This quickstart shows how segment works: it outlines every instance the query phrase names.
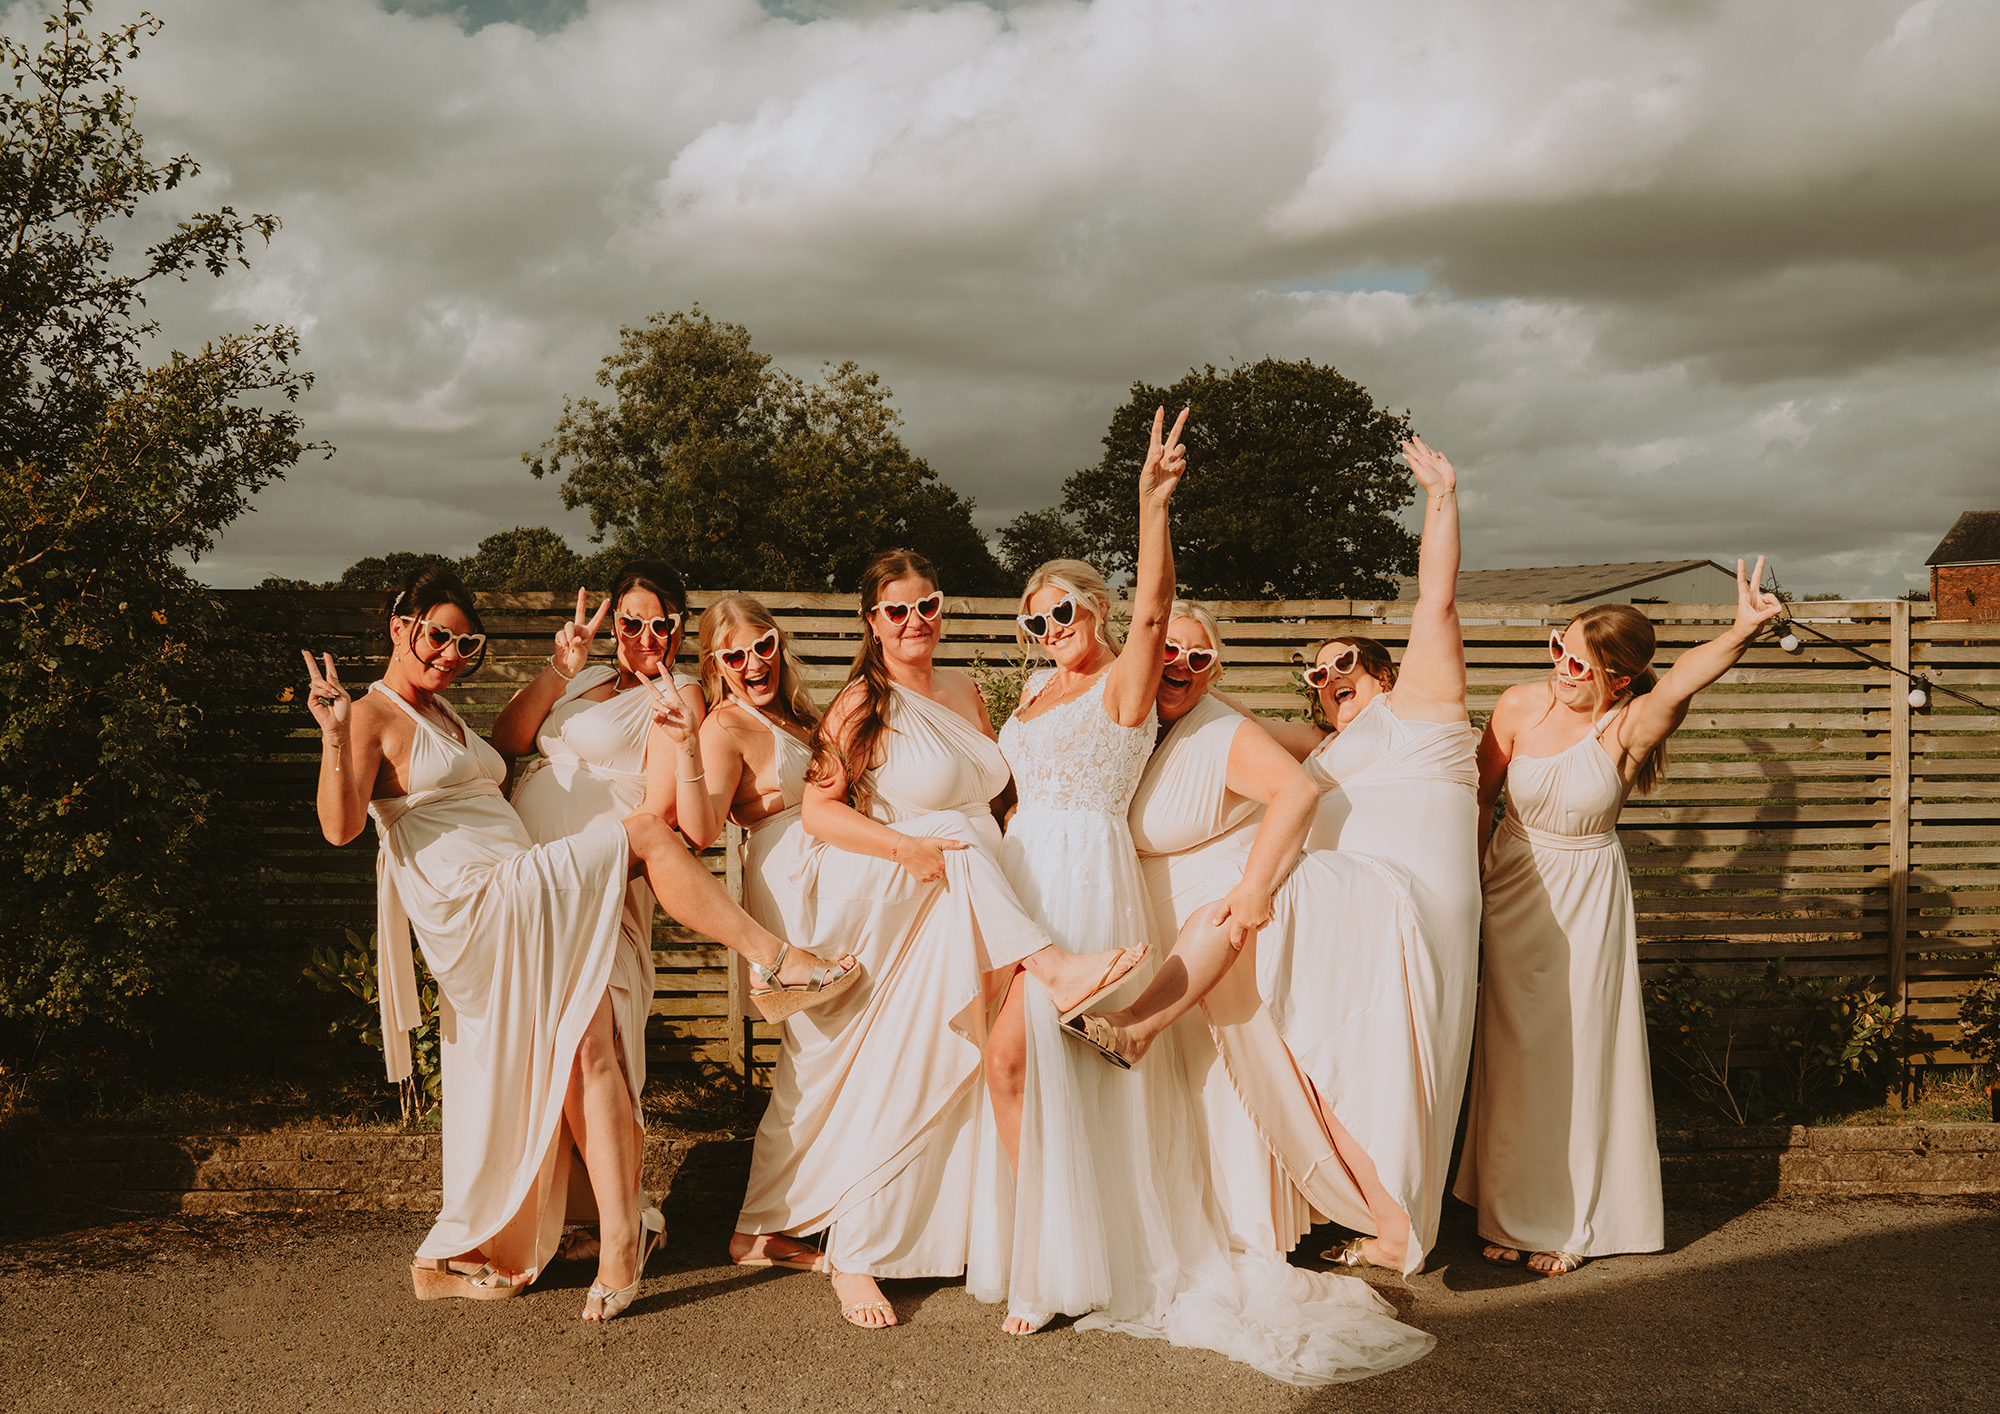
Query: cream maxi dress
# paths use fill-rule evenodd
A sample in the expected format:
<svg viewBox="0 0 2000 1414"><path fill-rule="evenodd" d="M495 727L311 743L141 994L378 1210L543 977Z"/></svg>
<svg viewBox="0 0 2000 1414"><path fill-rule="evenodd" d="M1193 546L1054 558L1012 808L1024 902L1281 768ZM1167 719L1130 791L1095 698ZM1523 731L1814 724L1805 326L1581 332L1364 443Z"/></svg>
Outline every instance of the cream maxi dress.
<svg viewBox="0 0 2000 1414"><path fill-rule="evenodd" d="M642 685L597 702L581 695L618 677L615 668L595 664L577 672L548 712L536 738L539 756L528 765L513 788L512 801L533 842L544 845L607 823L617 824L640 807L645 793L644 758L653 715L653 693ZM630 1088L635 1122L644 1127L639 1101L646 1081L645 1028L655 988L652 934L655 900L645 879L630 881L622 929L624 943L614 962L609 982L614 1028ZM677 690L693 681L676 674L672 682Z"/></svg>
<svg viewBox="0 0 2000 1414"><path fill-rule="evenodd" d="M1377 859L1325 850L1305 851L1273 894L1273 918L1204 1002L1208 1028L1188 1028L1182 1042L1207 1123L1211 1172L1238 1246L1290 1251L1319 1215L1366 1232L1375 1228L1358 1187L1339 1159L1321 1115L1324 1106L1369 1154L1386 1189L1418 1226L1434 1226L1441 1193L1426 1190L1425 1145L1409 1118L1425 1104L1424 1073L1413 1020L1410 980L1424 949L1405 874ZM1265 809L1227 787L1228 756L1237 733L1257 727L1206 695L1168 731L1146 767L1129 813L1160 935L1171 936L1195 913L1223 897L1241 878ZM1407 1271L1421 1263L1422 1245L1412 1242Z"/></svg>
<svg viewBox="0 0 2000 1414"><path fill-rule="evenodd" d="M785 730L765 714L734 699L726 699L715 711L738 711L755 717L769 732L773 740L775 770L783 807L744 829L743 906L754 920L793 946L810 947L813 938L814 892L804 886L805 865L814 843L802 825L801 807L812 754L808 744ZM785 1056L791 1052L788 1030Z"/></svg>
<svg viewBox="0 0 2000 1414"><path fill-rule="evenodd" d="M385 1052L392 1081L411 1073L408 1031L422 1021L410 948L412 928L439 988L444 1142L442 1213L417 1250L418 1258L448 1258L481 1248L493 1266L534 1278L553 1252L561 1233L572 1145L556 1143L574 1055L621 951L629 850L621 824L600 824L550 844L536 846L500 790L507 771L503 759L452 712L460 742L380 682L371 685L415 721L406 795L370 802L378 833L378 977Z"/></svg>
<svg viewBox="0 0 2000 1414"><path fill-rule="evenodd" d="M970 847L944 853L945 880L924 884L890 861L818 844L807 857L801 885L816 894L812 950L827 958L853 952L865 969L859 982L831 1004L795 1014L786 1022L786 1056L757 1136L738 1232L801 1235L827 1229L829 1262L837 1271L888 1277L954 1277L965 1271L977 1142L976 1099L987 1026L981 978L1047 945L1050 939L1022 910L999 865L1000 835L988 805L1007 783L1006 765L993 741L949 708L895 685L883 760L870 774L874 817L907 834L957 840Z"/></svg>
<svg viewBox="0 0 2000 1414"><path fill-rule="evenodd" d="M1628 788L1598 738L1620 709L1613 709L1582 740L1550 758L1514 757L1507 771L1507 811L1486 855L1483 978L1466 1141L1455 1193L1478 1209L1481 1237L1514 1249L1594 1256L1659 1250L1664 1244L1662 1190L1629 873L1615 828Z"/></svg>
<svg viewBox="0 0 2000 1414"><path fill-rule="evenodd" d="M971 1291L982 1300L1006 1299L1011 1314L1033 1318L1060 1312L1084 1317L1078 1324L1217 1351L1292 1384L1317 1385L1362 1378L1419 1358L1435 1344L1431 1336L1394 1321L1392 1308L1360 1280L1293 1269L1272 1249L1232 1254L1228 1226L1208 1179L1208 1157L1177 1027L1169 1030L1133 1070L1119 1071L1060 1034L1057 1010L1039 982L1026 983L1027 1069L1018 1176L1010 1185L1004 1158L994 1155L985 1163ZM1128 809L1154 742L1154 720L1126 728L1107 715L1102 677L1083 695L1026 721L1015 715L1001 734L1021 799L1006 838L1007 873L1026 904L1057 941L1078 952L1100 952L1150 940L1152 911L1128 824ZM1156 969L1162 946L1135 972L1134 991ZM1031 678L1024 700L1032 701L1053 673Z"/></svg>
<svg viewBox="0 0 2000 1414"><path fill-rule="evenodd" d="M1471 1049L1479 971L1480 884L1477 857L1477 731L1468 724L1402 720L1384 691L1307 759L1305 768L1325 788L1307 850L1332 849L1377 859L1407 879L1416 914L1416 944L1406 953L1406 972L1422 1088L1421 1105L1401 1118L1422 1150L1422 1196L1411 1209L1413 1247L1433 1248ZM1356 1139L1375 1157L1370 1141L1357 1132Z"/></svg>

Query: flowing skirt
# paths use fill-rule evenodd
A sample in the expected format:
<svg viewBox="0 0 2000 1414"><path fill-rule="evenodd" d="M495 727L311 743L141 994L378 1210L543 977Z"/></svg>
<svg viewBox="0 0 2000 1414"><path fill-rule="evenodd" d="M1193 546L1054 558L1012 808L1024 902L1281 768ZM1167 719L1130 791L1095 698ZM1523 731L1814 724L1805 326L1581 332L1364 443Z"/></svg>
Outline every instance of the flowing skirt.
<svg viewBox="0 0 2000 1414"><path fill-rule="evenodd" d="M1208 1179L1208 1156L1181 1036L1171 1029L1136 1068L1122 1072L1060 1034L1058 1014L1042 986L1026 981L1027 1071L1018 1178L1011 1178L995 1144L982 1170L970 1291L1021 1316L1078 1315L1080 1329L1107 1329L1221 1353L1290 1383L1312 1385L1363 1378L1427 1354L1434 1338L1396 1322L1389 1306L1363 1281L1293 1269L1274 1251L1231 1253L1226 1224ZM1009 830L1003 859L1021 900L1057 941L1078 952L1098 952L1151 940L1151 908L1125 819L1097 812L1022 807ZM1107 1005L1137 994L1158 966L1159 946Z"/></svg>

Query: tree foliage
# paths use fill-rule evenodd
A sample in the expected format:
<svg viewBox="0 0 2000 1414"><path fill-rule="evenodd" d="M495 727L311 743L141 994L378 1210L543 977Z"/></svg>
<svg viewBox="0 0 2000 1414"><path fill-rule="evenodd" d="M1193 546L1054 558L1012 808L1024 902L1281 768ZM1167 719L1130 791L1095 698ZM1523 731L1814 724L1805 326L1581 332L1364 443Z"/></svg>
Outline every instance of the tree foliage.
<svg viewBox="0 0 2000 1414"><path fill-rule="evenodd" d="M1397 576L1414 572L1417 538L1402 525L1397 513L1415 498L1412 477L1392 459L1409 432L1408 419L1377 408L1365 389L1326 366L1268 358L1222 372L1209 365L1164 388L1135 381L1128 402L1113 414L1100 463L1067 478L1060 515L1075 527L1089 560L1107 574L1133 571L1137 546L1136 484L1154 408L1193 407L1185 435L1190 470L1174 497L1175 570L1186 592L1203 597L1395 597ZM1038 532L1024 522L1053 513L1036 511L1003 530L1003 545L1028 544Z"/></svg>
<svg viewBox="0 0 2000 1414"><path fill-rule="evenodd" d="M692 587L851 590L868 560L882 549L906 545L930 557L953 593L999 593L1005 578L971 519L972 503L958 495L900 441L900 419L877 375L849 362L827 366L814 384L784 373L752 348L747 328L714 320L697 307L623 329L619 350L606 358L597 380L614 399L569 399L551 440L524 458L535 476L560 475L565 506L589 508L595 532L622 554L658 556L678 566Z"/></svg>
<svg viewBox="0 0 2000 1414"><path fill-rule="evenodd" d="M46 20L40 49L0 35L9 82L0 89L0 604L0 1013L46 1036L95 1025L142 1030L239 971L226 945L241 942L261 858L261 828L227 794L248 763L266 758L284 727L275 707L284 670L277 643L224 611L181 564L210 550L221 530L307 449L292 403L311 381L291 366L298 344L289 328L256 328L148 363L154 324L143 316L148 284L243 265L247 243L276 229L275 217L219 212L189 216L143 252L115 243L141 203L171 192L199 170L189 156L150 162L118 74L160 24L149 15L100 35L88 32L89 0L66 0Z"/></svg>

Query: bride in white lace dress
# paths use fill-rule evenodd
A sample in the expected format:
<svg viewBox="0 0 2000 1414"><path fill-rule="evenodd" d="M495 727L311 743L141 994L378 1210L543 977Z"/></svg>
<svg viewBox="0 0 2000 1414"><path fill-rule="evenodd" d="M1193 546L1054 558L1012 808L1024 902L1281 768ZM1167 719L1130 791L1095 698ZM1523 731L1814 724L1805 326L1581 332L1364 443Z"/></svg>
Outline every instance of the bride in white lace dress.
<svg viewBox="0 0 2000 1414"><path fill-rule="evenodd" d="M1007 1333L1031 1334L1059 1313L1084 1317L1081 1324L1218 1351L1294 1384L1324 1384L1390 1369L1428 1352L1433 1338L1396 1322L1388 1305L1358 1280L1295 1270L1274 1253L1231 1254L1176 1036L1164 1035L1144 1068L1118 1072L1063 1036L1062 1016L1038 982L1017 975L991 1032L988 1072L996 1134L1015 1171L987 1164L977 1200L968 1287L979 1299L1008 1303ZM1159 414L1140 480L1140 545L1130 639L1121 651L1110 631L1108 593L1100 576L1079 561L1051 561L1030 579L1020 624L1056 661L1029 681L1025 703L1000 734L1020 799L1004 842L1002 864L1024 907L1056 941L1076 951L1101 951L1149 942L1152 915L1126 813L1156 737L1154 706L1174 585L1166 506L1185 464L1178 439L1186 412L1163 440ZM1153 970L1142 963L1133 991Z"/></svg>

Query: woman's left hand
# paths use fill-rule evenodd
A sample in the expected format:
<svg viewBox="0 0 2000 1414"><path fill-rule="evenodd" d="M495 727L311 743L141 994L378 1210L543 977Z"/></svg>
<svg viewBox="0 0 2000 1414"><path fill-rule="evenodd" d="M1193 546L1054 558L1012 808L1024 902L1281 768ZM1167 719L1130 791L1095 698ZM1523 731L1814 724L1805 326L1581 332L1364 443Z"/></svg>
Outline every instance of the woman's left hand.
<svg viewBox="0 0 2000 1414"><path fill-rule="evenodd" d="M1140 495L1142 504L1164 508L1186 468L1185 451L1179 439L1191 409L1184 407L1173 426L1172 431L1163 438L1164 410L1162 406L1156 409L1147 456L1140 475Z"/></svg>
<svg viewBox="0 0 2000 1414"><path fill-rule="evenodd" d="M1761 587L1765 571L1765 557L1759 556L1753 573L1746 577L1744 561L1739 558L1736 570L1738 594L1738 608L1734 627L1736 632L1746 639L1755 636L1762 626L1784 613L1784 603Z"/></svg>
<svg viewBox="0 0 2000 1414"><path fill-rule="evenodd" d="M673 685L670 676L663 672L660 677L650 680L648 685L654 696L653 721L676 746L685 746L695 735L689 715Z"/></svg>
<svg viewBox="0 0 2000 1414"><path fill-rule="evenodd" d="M1269 892L1240 882L1216 908L1210 921L1216 927L1227 925L1230 945L1239 952L1264 927L1270 923L1274 912L1272 896Z"/></svg>
<svg viewBox="0 0 2000 1414"><path fill-rule="evenodd" d="M1401 450L1416 479L1429 495L1440 496L1456 491L1456 473L1447 459L1426 445L1421 438L1414 435L1402 444Z"/></svg>

